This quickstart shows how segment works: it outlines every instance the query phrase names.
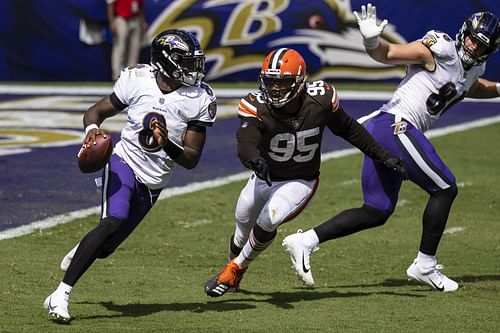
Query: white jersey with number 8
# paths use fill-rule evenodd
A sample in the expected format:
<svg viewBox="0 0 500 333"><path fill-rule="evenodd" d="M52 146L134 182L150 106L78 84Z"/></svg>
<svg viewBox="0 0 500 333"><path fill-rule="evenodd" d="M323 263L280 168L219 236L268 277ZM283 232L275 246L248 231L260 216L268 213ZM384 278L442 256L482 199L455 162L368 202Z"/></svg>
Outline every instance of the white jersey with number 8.
<svg viewBox="0 0 500 333"><path fill-rule="evenodd" d="M208 127L214 123L216 115L215 96L212 90L207 84L203 83L201 87L183 86L172 92L164 94L158 86L150 66L142 64L123 70L113 89L114 93L123 104L129 106L125 110L128 114L127 123L121 133L121 140L116 144L114 152L124 160L133 170L138 180L152 189L158 189L164 187L170 178L171 171L175 163L157 143L153 138L151 126L153 119L162 120L167 124L169 140L182 148L184 137L188 124L193 124Z"/></svg>

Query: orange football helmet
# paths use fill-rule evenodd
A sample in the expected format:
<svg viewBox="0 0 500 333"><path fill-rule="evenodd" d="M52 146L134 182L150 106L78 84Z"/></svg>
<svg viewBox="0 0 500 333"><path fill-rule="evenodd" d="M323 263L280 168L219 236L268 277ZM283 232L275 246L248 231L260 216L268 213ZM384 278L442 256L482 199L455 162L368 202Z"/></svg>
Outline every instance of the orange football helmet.
<svg viewBox="0 0 500 333"><path fill-rule="evenodd" d="M264 100L275 108L281 108L301 93L304 87L306 79L306 65L304 60L300 53L292 49L283 48L272 51L267 55L262 65L261 72L259 76L259 88L262 93Z"/></svg>

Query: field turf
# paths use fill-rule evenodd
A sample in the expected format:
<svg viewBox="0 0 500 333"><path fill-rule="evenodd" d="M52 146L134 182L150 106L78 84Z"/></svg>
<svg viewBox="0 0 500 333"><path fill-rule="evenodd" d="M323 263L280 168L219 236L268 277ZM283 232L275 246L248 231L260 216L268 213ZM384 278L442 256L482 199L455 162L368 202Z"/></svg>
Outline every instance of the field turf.
<svg viewBox="0 0 500 333"><path fill-rule="evenodd" d="M311 259L316 285L314 289L303 288L293 273L288 255L280 245L284 235L314 226L343 209L361 205L360 176L361 154L325 161L322 165L321 183L315 198L301 216L280 228L275 242L249 268L242 282L242 292L217 298L208 298L203 291L204 282L218 272L225 264L228 238L234 228L234 206L243 181L160 201L131 237L107 260L97 261L81 279L72 293L70 312L74 319L68 326L52 323L42 307L43 300L57 285L63 276L58 266L61 258L97 221L97 215L21 237L0 241L0 303L1 309L0 332L317 332L498 332L500 325L500 197L498 193L500 156L497 144L500 140L500 123L432 139L439 153L456 175L459 191L438 254L446 274L460 283L458 292L443 294L406 280L405 270L417 253L421 229L421 215L427 200L426 194L411 183L404 184L396 212L384 226L323 244Z"/></svg>

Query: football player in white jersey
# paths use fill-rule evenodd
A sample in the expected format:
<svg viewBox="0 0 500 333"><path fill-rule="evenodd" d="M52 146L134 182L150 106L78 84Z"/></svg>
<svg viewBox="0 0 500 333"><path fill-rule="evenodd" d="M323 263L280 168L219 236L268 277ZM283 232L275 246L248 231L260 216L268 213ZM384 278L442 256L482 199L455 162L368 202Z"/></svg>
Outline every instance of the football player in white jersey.
<svg viewBox="0 0 500 333"><path fill-rule="evenodd" d="M248 266L273 242L279 226L290 221L301 213L313 197L319 183L320 159L320 150L325 127L346 140L374 159L391 173L406 173L400 159L384 150L364 128L346 113L341 106L337 92L331 84L324 81L306 82L306 65L301 55L293 49L281 48L269 53L263 63L259 80L260 93L250 93L240 101L238 114L241 121L237 134L238 146L238 155L243 165L254 171L239 196L236 207L236 229L229 242L229 262L220 273L209 280L205 285L205 291L209 296L218 297L230 290L237 290L241 279Z"/></svg>
<svg viewBox="0 0 500 333"><path fill-rule="evenodd" d="M488 12L475 13L467 19L454 40L444 33L434 30L427 32L422 39L405 44L393 44L378 38L388 21L377 22L375 5L361 6L361 14L354 12L368 53L374 60L387 64L407 64L407 73L389 102L367 117L357 121L364 122L366 129L390 152L403 158L409 173L409 179L429 194L429 199L423 215L423 228L419 250L414 260L407 270L408 278L428 285L435 290L447 292L458 290L458 284L440 272L442 266L437 263L436 254L439 243L444 231L450 210L457 193L455 177L439 156L430 142L423 133L452 105L465 97L480 98L492 98L500 96L500 84L479 77L484 73L486 58L498 49L500 42L500 26L496 16ZM320 243L384 224L394 211L402 181L399 175L389 173L378 165L369 157L365 157L362 172L362 186L364 201L363 207L346 210L307 232L288 235L282 243L290 254L296 273L305 284L312 286L314 282L310 266L310 256Z"/></svg>
<svg viewBox="0 0 500 333"><path fill-rule="evenodd" d="M155 203L170 177L175 163L191 170L196 166L201 156L206 136L206 127L212 126L216 117L216 99L212 90L203 80L204 74L204 54L197 39L190 33L182 30L166 30L153 39L151 47L151 65L141 64L123 69L111 95L102 99L88 109L84 115L83 122L86 133L83 145L92 145L97 135L107 135L99 127L104 120L122 111L127 112L128 120L121 132L121 139L116 144L112 155L103 172L102 211L99 224L84 237L63 259L61 267L65 273L62 281L54 292L45 299L44 306L53 318L65 322L70 320L68 309L69 299L72 288L97 258L106 258L122 243L139 224Z"/></svg>

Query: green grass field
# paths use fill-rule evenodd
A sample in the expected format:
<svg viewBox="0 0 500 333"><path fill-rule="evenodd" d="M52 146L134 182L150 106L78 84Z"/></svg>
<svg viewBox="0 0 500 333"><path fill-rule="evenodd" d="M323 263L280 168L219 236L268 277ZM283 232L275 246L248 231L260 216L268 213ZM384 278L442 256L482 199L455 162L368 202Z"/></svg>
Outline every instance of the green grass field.
<svg viewBox="0 0 500 333"><path fill-rule="evenodd" d="M95 263L74 288L70 310L74 319L69 326L52 323L42 305L43 300L57 285L62 277L59 267L60 258L98 221L95 216L14 239L0 241L1 309L0 332L321 332L498 332L500 325L500 273L499 172L500 159L497 143L500 139L500 123L433 139L435 146L457 177L459 192L447 226L461 231L444 235L438 252L445 274L459 281L461 287L457 292L444 294L407 281L405 271L417 253L421 229L421 215L427 199L426 194L410 183L404 184L397 210L385 226L326 243L311 258L317 286L314 290L303 288L293 273L288 256L281 246L282 239L299 228L309 229L342 209L361 205L361 194L359 180L361 158L360 154L323 162L320 188L311 205L296 219L280 228L275 243L251 265L242 282L243 292L213 299L205 296L203 283L221 269L225 263L228 238L234 227L234 206L243 182L172 198L159 202L135 233L110 258Z"/></svg>

